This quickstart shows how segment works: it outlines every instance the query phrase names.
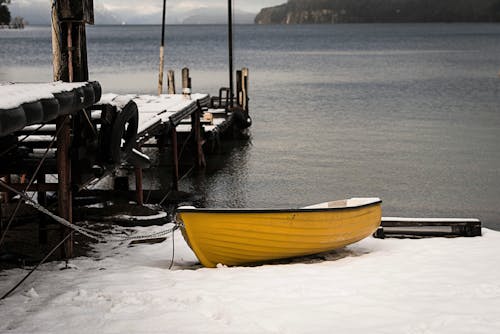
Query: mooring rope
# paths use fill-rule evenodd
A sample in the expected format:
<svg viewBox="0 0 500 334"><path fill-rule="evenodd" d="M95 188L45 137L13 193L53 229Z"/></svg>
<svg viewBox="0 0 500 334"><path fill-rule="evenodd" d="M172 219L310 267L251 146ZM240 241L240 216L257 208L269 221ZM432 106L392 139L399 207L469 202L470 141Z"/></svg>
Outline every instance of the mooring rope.
<svg viewBox="0 0 500 334"><path fill-rule="evenodd" d="M174 219L170 222L174 224L174 227L166 230L157 232L147 235L135 236L119 238L110 238L108 234L96 231L76 225L61 217L53 213L29 197L24 193L19 191L5 183L4 181L0 180L0 185L15 193L25 200L27 204L50 217L60 224L94 240L101 242L120 242L141 240L153 238L158 238L167 235L180 226Z"/></svg>
<svg viewBox="0 0 500 334"><path fill-rule="evenodd" d="M39 263L26 274L18 283L1 297L0 296L0 300L2 300L6 298L12 293L27 279L37 270L39 266L43 264L64 242L71 236L74 234L72 233L68 233L65 238L58 243Z"/></svg>
<svg viewBox="0 0 500 334"><path fill-rule="evenodd" d="M73 235L73 231L64 237L38 264L34 267L16 284L8 291L0 297L0 301L6 298L10 295L26 281L54 252L67 240ZM173 266L175 254L175 236L174 234L175 230L179 228L182 224L176 224L170 229L151 234L147 236L137 236L119 239L119 240L123 241L128 240L141 240L141 238L147 238L149 239L153 237L159 238L167 235L172 232L172 256L170 264L168 268L170 271ZM78 231L80 233L82 232Z"/></svg>
<svg viewBox="0 0 500 334"><path fill-rule="evenodd" d="M29 189L38 175L39 172L43 164L47 158L50 150L54 144L56 139L60 132L62 128L59 128L56 133L53 137L42 158L38 164L30 180L25 188L24 192L22 194L26 193ZM9 230L11 225L21 206L22 198L20 198L16 205L16 206L11 215L5 230L2 234L0 238L0 246L2 245L5 239L6 235ZM1 184L7 187L12 188L9 186L0 179ZM24 196L30 200L33 200L26 195ZM17 191L15 192L21 194L22 193Z"/></svg>

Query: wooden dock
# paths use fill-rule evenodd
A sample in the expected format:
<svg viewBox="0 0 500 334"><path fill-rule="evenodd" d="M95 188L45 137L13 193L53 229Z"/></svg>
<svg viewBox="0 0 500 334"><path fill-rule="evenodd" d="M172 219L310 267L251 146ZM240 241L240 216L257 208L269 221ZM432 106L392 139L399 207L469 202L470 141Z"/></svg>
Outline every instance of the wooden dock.
<svg viewBox="0 0 500 334"><path fill-rule="evenodd" d="M481 236L481 222L479 219L465 218L413 218L391 217L382 217L381 225L374 234L374 237L383 239L388 237L403 238L438 237L472 237Z"/></svg>

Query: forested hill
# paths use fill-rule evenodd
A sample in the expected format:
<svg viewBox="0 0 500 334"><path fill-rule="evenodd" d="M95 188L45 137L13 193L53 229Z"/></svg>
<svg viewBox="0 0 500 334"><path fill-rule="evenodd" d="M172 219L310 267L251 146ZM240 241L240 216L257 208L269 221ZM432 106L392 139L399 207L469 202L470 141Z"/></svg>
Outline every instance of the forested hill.
<svg viewBox="0 0 500 334"><path fill-rule="evenodd" d="M500 0L288 0L288 2L281 5L262 9L255 19L255 24L302 24L331 23L363 23L386 22L500 22Z"/></svg>

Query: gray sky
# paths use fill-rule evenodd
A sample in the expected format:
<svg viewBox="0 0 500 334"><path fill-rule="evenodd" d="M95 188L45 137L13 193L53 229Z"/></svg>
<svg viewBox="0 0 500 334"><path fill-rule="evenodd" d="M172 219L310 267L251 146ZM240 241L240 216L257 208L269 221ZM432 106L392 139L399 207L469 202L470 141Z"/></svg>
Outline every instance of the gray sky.
<svg viewBox="0 0 500 334"><path fill-rule="evenodd" d="M137 1L139 0L94 0L94 5L96 12L109 13L126 22L137 22L150 23L148 20L156 19L161 16L163 1L159 0ZM167 22L174 23L191 11L203 9L225 9L227 5L227 0L167 0ZM40 21L50 21L50 6L53 0L12 0L10 6L12 14L22 16L35 23L40 23ZM233 0L235 10L253 13L257 13L261 8L284 3L288 0L257 0L253 1Z"/></svg>
<svg viewBox="0 0 500 334"><path fill-rule="evenodd" d="M123 0L96 0L93 2L97 5L103 5L110 10L117 10L121 12L125 11L132 12L138 12L142 14L150 14L161 10L162 8L163 1L159 0L151 1ZM209 8L226 7L228 1L224 0L191 0L171 1L167 0L167 8L177 11L184 11L202 8ZM285 3L287 0L258 0L254 1L234 0L234 7L243 11L258 12L261 8L278 4Z"/></svg>

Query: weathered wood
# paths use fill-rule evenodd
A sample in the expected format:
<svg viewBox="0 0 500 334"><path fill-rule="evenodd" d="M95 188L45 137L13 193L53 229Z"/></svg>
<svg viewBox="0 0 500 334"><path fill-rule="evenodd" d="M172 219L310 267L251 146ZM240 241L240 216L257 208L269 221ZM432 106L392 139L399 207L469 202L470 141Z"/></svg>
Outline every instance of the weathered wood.
<svg viewBox="0 0 500 334"><path fill-rule="evenodd" d="M244 110L248 113L249 110L248 105L248 99L249 101L248 94L248 87L249 73L249 69L247 68L242 68L242 79L241 77L242 83L241 82L242 92L242 103L241 105Z"/></svg>
<svg viewBox="0 0 500 334"><path fill-rule="evenodd" d="M57 138L57 158L58 180L58 210L59 216L72 223L72 202L71 179L71 160L69 155L70 143L70 121L69 116L61 116L57 122L57 127L59 134ZM64 245L62 257L69 258L73 257L73 237L69 236ZM63 227L61 233L61 240L65 238L69 234L73 232L67 228Z"/></svg>
<svg viewBox="0 0 500 334"><path fill-rule="evenodd" d="M144 204L143 187L143 173L142 168L135 168L135 173L136 193L136 200L138 205L142 205Z"/></svg>
<svg viewBox="0 0 500 334"><path fill-rule="evenodd" d="M11 198L9 191L8 192L6 188L5 190L4 188L5 192L0 192L1 198L0 197L0 202L7 203L9 203ZM2 177L0 177L0 180L4 181L6 184L11 185L11 177L10 175L6 175ZM2 189L0 186L0 190Z"/></svg>
<svg viewBox="0 0 500 334"><path fill-rule="evenodd" d="M171 128L171 137L172 153L172 157L173 165L174 169L172 175L173 190L178 191L179 189L178 183L179 181L179 168L178 147L177 132L174 124Z"/></svg>
<svg viewBox="0 0 500 334"><path fill-rule="evenodd" d="M229 81L229 107L233 107L234 93L233 67L233 21L232 0L228 0L227 4L228 14L228 59Z"/></svg>
<svg viewBox="0 0 500 334"><path fill-rule="evenodd" d="M160 49L160 58L159 71L158 90L158 95L161 95L163 91L163 81L164 63L164 46L161 46Z"/></svg>
<svg viewBox="0 0 500 334"><path fill-rule="evenodd" d="M240 70L236 71L236 96L237 104L238 106L242 106L243 102L242 87L242 72L243 71Z"/></svg>
<svg viewBox="0 0 500 334"><path fill-rule="evenodd" d="M381 226L373 236L380 238L391 237L413 237L436 236L459 236L470 237L481 236L481 221L477 219L459 218L411 218L389 217L382 217Z"/></svg>
<svg viewBox="0 0 500 334"><path fill-rule="evenodd" d="M62 34L56 6L52 6L52 45L53 67L53 77L54 81L60 80L63 76L63 62L62 58L63 56L61 48L62 46L61 38Z"/></svg>
<svg viewBox="0 0 500 334"><path fill-rule="evenodd" d="M175 73L173 70L169 70L167 73L168 77L168 94L176 94L175 81Z"/></svg>
<svg viewBox="0 0 500 334"><path fill-rule="evenodd" d="M199 107L191 116L191 129L194 133L195 155L196 166L199 168L205 167L206 165L205 159L203 151L203 146L201 132L202 128L201 127L201 120L200 122L201 114L201 108Z"/></svg>
<svg viewBox="0 0 500 334"><path fill-rule="evenodd" d="M48 240L47 229L47 221L45 215L40 215L40 220L38 226L38 239L40 244L47 244ZM38 191L37 194L37 200L39 204L45 207L47 206L47 196L45 191ZM40 173L37 178L37 184L45 184L46 180L45 174L41 173Z"/></svg>
<svg viewBox="0 0 500 334"><path fill-rule="evenodd" d="M80 22L83 23L94 24L94 19L93 0L56 0L55 2L58 9L58 17L60 21Z"/></svg>
<svg viewBox="0 0 500 334"><path fill-rule="evenodd" d="M182 71L182 89L183 89L182 93L185 95L191 95L191 86L189 74L189 69L187 68L183 68Z"/></svg>
<svg viewBox="0 0 500 334"><path fill-rule="evenodd" d="M163 87L164 67L164 55L165 35L165 31L166 9L166 0L163 1L162 22L162 30L160 48L160 61L158 91L158 95L161 95L163 91Z"/></svg>
<svg viewBox="0 0 500 334"><path fill-rule="evenodd" d="M39 192L48 192L57 191L59 187L57 183L36 183L32 184L27 190L26 187L27 185L23 183L8 183L10 187L19 191ZM0 184L0 189L3 189L1 185Z"/></svg>

